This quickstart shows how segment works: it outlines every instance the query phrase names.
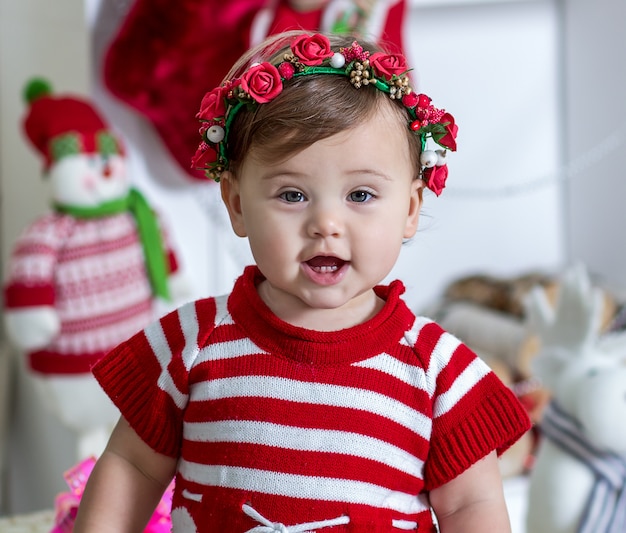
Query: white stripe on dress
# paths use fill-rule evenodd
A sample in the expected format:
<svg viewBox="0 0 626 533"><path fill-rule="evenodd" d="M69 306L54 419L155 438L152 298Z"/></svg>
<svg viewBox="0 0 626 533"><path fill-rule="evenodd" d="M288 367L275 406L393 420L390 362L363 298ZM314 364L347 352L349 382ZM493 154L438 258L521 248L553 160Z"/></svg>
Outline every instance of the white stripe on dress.
<svg viewBox="0 0 626 533"><path fill-rule="evenodd" d="M266 354L267 352L258 347L250 338L242 338L234 340L211 344L201 350L198 356L198 362L203 362L230 359L234 359L240 357L261 354Z"/></svg>
<svg viewBox="0 0 626 533"><path fill-rule="evenodd" d="M372 483L335 478L316 477L238 467L215 465L211 466L194 463L181 459L179 463L179 473L189 481L208 486L220 487L279 496L325 501L333 501L365 505L392 510L406 514L416 514L429 509L425 496L421 495L417 496L389 489Z"/></svg>
<svg viewBox="0 0 626 533"><path fill-rule="evenodd" d="M393 377L413 387L426 390L425 370L418 366L405 363L386 353L381 354L353 364L352 366L377 370Z"/></svg>
<svg viewBox="0 0 626 533"><path fill-rule="evenodd" d="M169 395L180 410L186 406L189 396L179 390L173 380L168 368L169 364L172 359L172 353L168 342L160 322L154 322L144 330L147 339L161 367L161 372L157 382L158 387Z"/></svg>
<svg viewBox="0 0 626 533"><path fill-rule="evenodd" d="M490 373L490 369L484 362L479 359L474 359L456 379L450 389L439 396L435 403L433 414L434 418L444 415L452 409L480 380Z"/></svg>
<svg viewBox="0 0 626 533"><path fill-rule="evenodd" d="M184 426L184 438L189 441L208 442L248 443L301 451L343 454L372 460L419 478L423 477L423 462L416 457L389 443L369 436L343 431L292 427L278 424L252 421L220 421L194 423L186 422Z"/></svg>
<svg viewBox="0 0 626 533"><path fill-rule="evenodd" d="M192 401L202 401L241 397L255 397L347 408L361 411L367 406L366 412L382 416L407 428L424 438L428 439L432 422L429 417L401 402L377 392L351 387L293 380L282 378L263 376L236 376L238 377L216 379L206 382L202 386L194 387Z"/></svg>

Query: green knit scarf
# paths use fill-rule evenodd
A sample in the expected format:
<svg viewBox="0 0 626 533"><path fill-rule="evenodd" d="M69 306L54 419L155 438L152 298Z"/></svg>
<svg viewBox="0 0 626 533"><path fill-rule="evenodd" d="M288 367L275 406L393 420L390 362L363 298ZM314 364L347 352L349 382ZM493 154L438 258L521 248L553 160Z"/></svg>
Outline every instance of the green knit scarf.
<svg viewBox="0 0 626 533"><path fill-rule="evenodd" d="M124 198L118 199L103 203L95 207L88 207L54 204L54 209L58 212L68 214L77 218L96 218L114 215L128 211L134 216L136 223L145 258L147 272L154 294L168 300L170 299L167 283L169 269L166 257L161 233L156 216L143 195L135 189L130 189L129 194Z"/></svg>

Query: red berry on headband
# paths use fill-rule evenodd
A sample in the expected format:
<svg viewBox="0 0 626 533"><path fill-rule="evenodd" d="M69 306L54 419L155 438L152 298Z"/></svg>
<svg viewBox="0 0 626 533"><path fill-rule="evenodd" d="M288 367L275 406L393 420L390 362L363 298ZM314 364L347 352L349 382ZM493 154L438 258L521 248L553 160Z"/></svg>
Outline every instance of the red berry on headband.
<svg viewBox="0 0 626 533"><path fill-rule="evenodd" d="M432 100L431 98L424 94L420 94L419 96L418 94L418 100L417 107L421 108L425 108L429 106Z"/></svg>
<svg viewBox="0 0 626 533"><path fill-rule="evenodd" d="M402 97L402 101L403 105L409 108L414 108L418 103L418 96L414 93L411 93L407 94Z"/></svg>
<svg viewBox="0 0 626 533"><path fill-rule="evenodd" d="M278 70L280 74L283 79L288 80L292 78L295 72L295 68L294 65L288 62L283 62L278 66Z"/></svg>

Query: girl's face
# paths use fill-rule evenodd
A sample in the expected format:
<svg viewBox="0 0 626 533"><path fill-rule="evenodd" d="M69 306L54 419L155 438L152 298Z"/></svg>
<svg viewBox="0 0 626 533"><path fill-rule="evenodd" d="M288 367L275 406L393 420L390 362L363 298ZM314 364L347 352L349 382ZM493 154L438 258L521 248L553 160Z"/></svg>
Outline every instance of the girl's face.
<svg viewBox="0 0 626 533"><path fill-rule="evenodd" d="M332 330L351 326L370 318L380 305L372 289L386 277L396 262L404 239L412 237L416 231L421 202L422 180L415 179L405 132L396 115L384 108L356 128L317 142L282 162L268 163L258 158L258 146L247 155L236 178L227 172L222 175L222 194L237 236L247 236L256 262L266 279L259 288L260 295L273 312L288 322L305 327Z"/></svg>

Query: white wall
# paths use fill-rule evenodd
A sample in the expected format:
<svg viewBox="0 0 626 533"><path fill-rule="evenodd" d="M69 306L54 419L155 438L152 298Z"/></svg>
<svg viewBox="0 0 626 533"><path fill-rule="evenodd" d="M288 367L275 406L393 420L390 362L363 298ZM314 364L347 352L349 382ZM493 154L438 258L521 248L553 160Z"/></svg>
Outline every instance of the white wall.
<svg viewBox="0 0 626 533"><path fill-rule="evenodd" d="M393 274L406 280L408 303L417 310L434 300L450 279L476 270L505 275L531 269L554 269L564 261L564 229L562 223L561 184L556 177L559 164L559 107L558 28L557 11L552 1L430 2L415 0L407 24L408 54L416 68L418 87L455 115L460 126L458 154L451 155L449 189L439 199L427 195L420 233L405 249ZM127 2L85 1L87 24L95 24L91 63L81 0L66 0L49 3L42 0L0 0L2 26L0 43L2 186L2 262L6 263L9 247L25 224L46 208L46 191L39 178L39 163L17 133L22 109L17 99L24 81L33 74L48 75L59 90L91 91L113 124L121 130L129 142L134 179L169 220L186 269L197 284L197 295L226 291L248 255L243 241L231 237L213 186L189 185L165 157L152 131L144 121L109 97L96 80L89 88L90 65L96 73L99 59L120 20ZM55 492L63 489L62 472L71 465L72 437L42 419L39 407L31 400L26 376L20 373L11 474L10 512L19 512L51 506ZM146 175L145 152L162 172L160 176Z"/></svg>
<svg viewBox="0 0 626 533"><path fill-rule="evenodd" d="M597 274L621 291L626 287L626 240L623 229L626 225L626 148L626 99L623 94L626 83L626 63L623 58L626 47L626 2L613 0L569 0L563 1L565 57L564 81L567 89L564 105L567 119L566 139L567 157L571 164L567 193L567 224L570 229L568 243L570 256L586 264Z"/></svg>
<svg viewBox="0 0 626 533"><path fill-rule="evenodd" d="M442 2L412 9L407 28L410 58L417 71L418 87L455 115L459 125L458 152L449 156L449 187L440 198L426 197L420 233L406 249L395 273L408 283L407 299L418 309L440 295L443 286L453 278L478 271L500 275L512 275L528 269L552 270L564 261L561 190L556 174L560 164L559 117L558 18L553 2Z"/></svg>

